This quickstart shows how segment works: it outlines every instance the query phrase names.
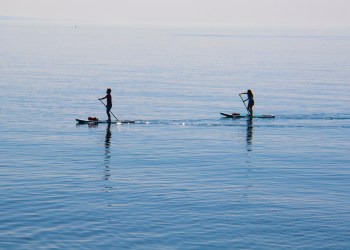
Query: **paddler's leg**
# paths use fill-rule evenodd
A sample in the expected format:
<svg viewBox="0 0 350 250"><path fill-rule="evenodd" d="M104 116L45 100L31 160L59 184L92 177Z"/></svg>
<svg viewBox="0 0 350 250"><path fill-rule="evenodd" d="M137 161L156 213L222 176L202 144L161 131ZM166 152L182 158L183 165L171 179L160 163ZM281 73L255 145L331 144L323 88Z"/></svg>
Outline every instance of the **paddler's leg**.
<svg viewBox="0 0 350 250"><path fill-rule="evenodd" d="M249 101L248 106L248 110L250 114L249 114L252 118L253 116L253 110L254 102L253 101Z"/></svg>
<svg viewBox="0 0 350 250"><path fill-rule="evenodd" d="M106 107L106 111L108 118L108 122L112 121L111 120L110 113L111 107L106 106L108 107Z"/></svg>

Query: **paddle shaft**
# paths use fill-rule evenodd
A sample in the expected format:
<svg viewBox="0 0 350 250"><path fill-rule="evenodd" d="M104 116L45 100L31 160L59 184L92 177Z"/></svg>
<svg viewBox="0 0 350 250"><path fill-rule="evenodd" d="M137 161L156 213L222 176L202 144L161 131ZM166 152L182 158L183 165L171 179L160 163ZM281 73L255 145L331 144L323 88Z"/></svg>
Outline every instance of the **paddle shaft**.
<svg viewBox="0 0 350 250"><path fill-rule="evenodd" d="M116 119L117 120L119 121L119 119L115 116L111 110L109 111ZM107 108L106 104L101 100L99 99L102 104Z"/></svg>
<svg viewBox="0 0 350 250"><path fill-rule="evenodd" d="M241 95L240 93L239 95L243 103L246 108L246 109L250 115L250 112L247 106L246 105L246 104Z"/></svg>

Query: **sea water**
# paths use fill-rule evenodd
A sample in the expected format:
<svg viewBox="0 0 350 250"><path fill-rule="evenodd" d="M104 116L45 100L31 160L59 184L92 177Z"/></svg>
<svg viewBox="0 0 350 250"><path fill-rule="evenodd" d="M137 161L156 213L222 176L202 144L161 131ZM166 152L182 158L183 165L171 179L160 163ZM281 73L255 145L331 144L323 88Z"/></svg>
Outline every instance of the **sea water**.
<svg viewBox="0 0 350 250"><path fill-rule="evenodd" d="M0 31L0 144L0 249L350 249L350 101L350 32L337 30L291 30L185 27L95 27L60 25L18 25L0 24ZM90 116L106 119L105 108L97 99L104 96L107 87L112 88L113 112L117 118L136 120L132 125L76 125L75 118L86 119ZM238 94L252 88L255 99L254 113L276 115L276 119L223 119L219 113L247 112Z"/></svg>

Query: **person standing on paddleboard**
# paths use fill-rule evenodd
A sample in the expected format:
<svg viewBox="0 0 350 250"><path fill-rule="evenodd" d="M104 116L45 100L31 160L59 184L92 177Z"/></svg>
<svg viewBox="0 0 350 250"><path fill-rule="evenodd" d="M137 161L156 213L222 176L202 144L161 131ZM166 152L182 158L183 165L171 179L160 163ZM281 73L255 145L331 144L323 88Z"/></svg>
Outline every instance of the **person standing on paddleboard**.
<svg viewBox="0 0 350 250"><path fill-rule="evenodd" d="M254 100L254 96L251 90L250 89L246 91L248 92L242 93L240 94L245 94L247 95L247 99L242 102L246 102L248 99L248 104L247 109L249 113L250 116L253 117L253 112Z"/></svg>
<svg viewBox="0 0 350 250"><path fill-rule="evenodd" d="M107 99L106 111L108 118L108 122L112 121L111 120L110 113L112 106L112 101L111 90L109 87L106 92L106 96L102 98L99 98L99 100Z"/></svg>

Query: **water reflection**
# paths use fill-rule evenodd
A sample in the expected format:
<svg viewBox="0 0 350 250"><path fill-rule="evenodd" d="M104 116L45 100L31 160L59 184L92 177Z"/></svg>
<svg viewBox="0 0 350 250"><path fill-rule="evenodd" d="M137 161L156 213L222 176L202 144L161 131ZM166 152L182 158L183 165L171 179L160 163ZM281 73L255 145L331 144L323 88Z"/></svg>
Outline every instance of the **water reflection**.
<svg viewBox="0 0 350 250"><path fill-rule="evenodd" d="M110 147L111 143L110 142L112 134L110 129L111 125L110 122L107 126L106 130L105 141L105 156L104 163L105 167L104 174L104 178L105 180L109 180L110 176L110 164L111 156Z"/></svg>
<svg viewBox="0 0 350 250"><path fill-rule="evenodd" d="M248 118L247 120L247 124L246 139L246 143L247 151L252 151L253 134L253 120L252 118Z"/></svg>

